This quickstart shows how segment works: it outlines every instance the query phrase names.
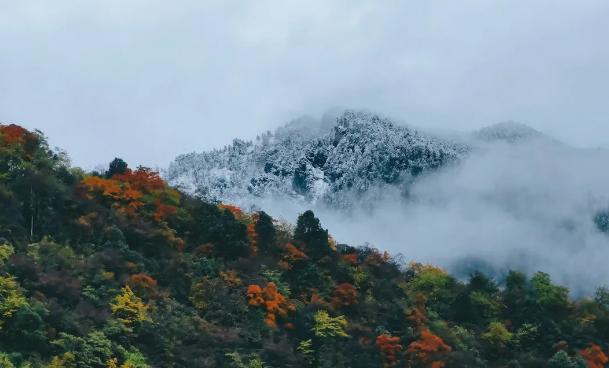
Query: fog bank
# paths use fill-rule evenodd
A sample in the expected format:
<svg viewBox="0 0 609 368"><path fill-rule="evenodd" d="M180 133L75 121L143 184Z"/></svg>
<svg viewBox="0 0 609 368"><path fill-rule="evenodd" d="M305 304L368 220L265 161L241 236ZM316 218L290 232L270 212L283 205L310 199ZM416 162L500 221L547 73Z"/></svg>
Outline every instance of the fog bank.
<svg viewBox="0 0 609 368"><path fill-rule="evenodd" d="M601 285L609 284L609 268L605 267L609 252L609 236L598 231L593 220L595 214L609 205L609 175L605 169L609 153L604 150L589 150L575 149L543 138L512 144L502 142L481 145L459 164L419 178L405 196L403 188L384 187L369 195L370 199L354 198L356 205L347 213L318 205L310 205L272 198L256 201L257 205L274 215L294 223L298 214L311 207L337 240L352 245L361 245L368 242L381 249L403 254L406 260L438 264L454 272L465 274L473 267L491 270L498 276L512 268L531 273L539 270L550 273L556 282L569 286L574 293L588 292Z"/></svg>

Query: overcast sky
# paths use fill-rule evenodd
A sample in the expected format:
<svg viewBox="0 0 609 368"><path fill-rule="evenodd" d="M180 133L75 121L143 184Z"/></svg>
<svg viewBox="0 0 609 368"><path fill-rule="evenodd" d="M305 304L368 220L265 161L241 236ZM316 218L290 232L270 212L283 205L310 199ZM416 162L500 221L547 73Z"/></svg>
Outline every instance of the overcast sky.
<svg viewBox="0 0 609 368"><path fill-rule="evenodd" d="M102 1L62 0L0 0L0 121L43 130L53 144L69 150L75 164L88 167L104 163L119 155L132 165L165 166L176 154L222 146L236 137L248 138L304 114L318 116L335 107L363 108L376 111L424 128L467 130L505 120L518 120L570 143L583 146L609 147L609 0L549 1L331 1L327 0L287 1L204 1L106 0Z"/></svg>

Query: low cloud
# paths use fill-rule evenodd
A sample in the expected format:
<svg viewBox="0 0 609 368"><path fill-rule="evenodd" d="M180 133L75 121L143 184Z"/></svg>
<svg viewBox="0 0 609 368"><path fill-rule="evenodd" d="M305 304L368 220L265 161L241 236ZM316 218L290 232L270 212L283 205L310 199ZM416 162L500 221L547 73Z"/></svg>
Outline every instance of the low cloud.
<svg viewBox="0 0 609 368"><path fill-rule="evenodd" d="M609 238L598 230L593 221L594 215L609 205L609 175L604 169L609 155L608 151L576 149L543 139L516 144L498 143L481 146L459 164L421 178L403 196L403 190L385 187L372 194L376 199L372 202L359 200L349 214L318 205L312 207L323 223L340 242L357 245L368 242L382 249L403 254L406 260L435 263L465 275L475 267L494 272L497 277L511 268L531 273L539 270L550 273L556 282L569 286L575 294L591 292L595 287L609 283L609 270L605 267L609 252ZM259 202L262 208L269 209L272 214L292 221L308 206L275 199Z"/></svg>

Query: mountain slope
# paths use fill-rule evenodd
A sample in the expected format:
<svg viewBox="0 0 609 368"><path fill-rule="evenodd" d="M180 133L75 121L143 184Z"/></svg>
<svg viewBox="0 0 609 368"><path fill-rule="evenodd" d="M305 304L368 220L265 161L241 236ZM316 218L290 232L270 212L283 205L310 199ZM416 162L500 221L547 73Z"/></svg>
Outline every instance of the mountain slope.
<svg viewBox="0 0 609 368"><path fill-rule="evenodd" d="M255 143L236 140L230 145L222 149L209 152L181 155L171 164L165 175L169 182L191 192L196 192L207 199L237 202L248 196L280 195L312 202L323 201L341 205L349 204L347 198L350 193L362 194L375 184L392 184L409 180L418 175L455 161L469 149L466 145L449 141L399 125L377 115L361 112L347 111L338 117L332 128L306 127L295 124L279 129L273 134L265 135Z"/></svg>
<svg viewBox="0 0 609 368"><path fill-rule="evenodd" d="M312 211L301 213L294 227L276 220L261 211L249 213L234 206L206 202L175 190L148 168L130 169L124 161L115 158L106 171L89 173L71 166L65 156L50 149L44 136L15 125L0 125L0 368L271 368L470 367L601 367L609 360L605 354L609 347L609 290L600 287L594 299L571 300L568 288L554 284L547 273L539 272L529 275L512 271L499 281L474 271L465 282L432 265L410 263L373 248L337 244Z"/></svg>

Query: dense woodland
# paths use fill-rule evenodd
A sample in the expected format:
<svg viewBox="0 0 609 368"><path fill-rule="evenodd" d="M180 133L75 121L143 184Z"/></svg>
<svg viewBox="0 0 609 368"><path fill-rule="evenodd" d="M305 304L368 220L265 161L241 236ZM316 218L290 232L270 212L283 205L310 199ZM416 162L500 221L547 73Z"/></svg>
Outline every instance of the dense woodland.
<svg viewBox="0 0 609 368"><path fill-rule="evenodd" d="M16 125L0 125L0 367L84 368L201 367L259 368L264 367L505 367L601 368L609 362L609 290L600 287L592 297L573 301L566 288L554 284L544 272L528 275L513 271L500 281L475 272L463 281L434 266L406 262L376 249L337 244L310 210L300 215L295 226L274 220L264 212L248 213L228 204L206 202L170 188L156 172L143 167L133 169L120 159L113 160L106 171L89 173L71 166L66 153L50 149L42 133L28 131Z"/></svg>

